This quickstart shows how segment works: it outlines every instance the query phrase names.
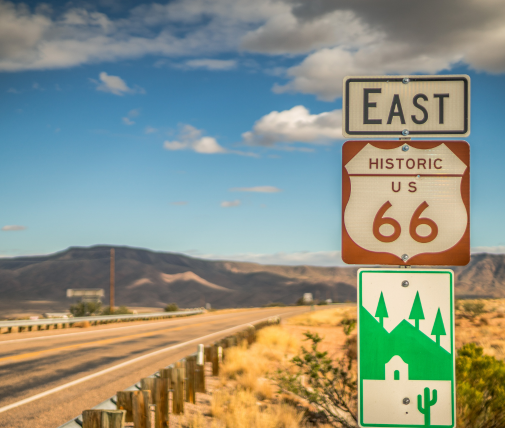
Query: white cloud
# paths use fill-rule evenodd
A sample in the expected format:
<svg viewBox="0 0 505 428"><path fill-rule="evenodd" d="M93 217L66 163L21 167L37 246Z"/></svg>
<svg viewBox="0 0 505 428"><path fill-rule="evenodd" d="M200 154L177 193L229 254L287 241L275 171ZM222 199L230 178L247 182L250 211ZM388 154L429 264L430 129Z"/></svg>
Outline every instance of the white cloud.
<svg viewBox="0 0 505 428"><path fill-rule="evenodd" d="M239 206L241 203L241 201L237 199L238 200L230 201L222 201L220 205L225 208L234 207Z"/></svg>
<svg viewBox="0 0 505 428"><path fill-rule="evenodd" d="M202 68L210 70L229 70L237 67L237 61L233 60L206 59L194 59L192 60L185 61L185 65L189 68Z"/></svg>
<svg viewBox="0 0 505 428"><path fill-rule="evenodd" d="M475 0L447 0L442 3L435 0L428 0L408 5L400 0L359 2L352 0L344 0L337 2L330 0L319 0L308 2L289 0L292 6L289 17L284 17L284 25L272 25L281 17L273 16L261 26L244 37L243 45L257 52L285 54L305 52L309 54L300 64L288 69L286 76L289 80L287 84L274 86L275 93L288 91L315 94L321 99L330 101L342 95L342 78L347 75L434 73L449 69L456 65L467 64L474 69L500 73L505 71L505 3L493 0L482 2ZM304 43L290 43L297 38L304 36Z"/></svg>
<svg viewBox="0 0 505 428"><path fill-rule="evenodd" d="M134 125L135 123L136 122L130 119L140 115L140 109L133 109L128 112L127 116L122 118L123 123L127 125Z"/></svg>
<svg viewBox="0 0 505 428"><path fill-rule="evenodd" d="M290 92L297 92L315 94L322 100L331 101L342 95L343 77L350 75L358 75L407 74L419 72L434 74L441 70L449 69L452 63L459 61L460 57L435 56L427 57L423 54L413 55L411 48L407 43L400 42L392 43L376 43L354 51L339 47L322 49L308 56L298 65L288 69L287 76L292 80L284 85L275 85L272 90L277 93Z"/></svg>
<svg viewBox="0 0 505 428"><path fill-rule="evenodd" d="M323 251L315 252L303 251L301 252L294 252L290 253L280 252L272 254L261 254L249 253L229 255L214 255L210 254L198 255L193 255L194 257L215 260L239 261L273 265L288 265L295 266L300 265L323 266L327 267L338 266L348 266L342 261L340 251Z"/></svg>
<svg viewBox="0 0 505 428"><path fill-rule="evenodd" d="M270 146L280 142L291 143L295 142L312 143L320 144L343 138L342 135L341 110L336 110L318 114L312 114L303 106L299 105L292 108L292 109L279 112L273 111L259 119L254 125L252 131L245 132L242 136L244 143L249 145Z"/></svg>
<svg viewBox="0 0 505 428"><path fill-rule="evenodd" d="M38 69L65 68L82 64L134 59L150 55L170 57L211 55L224 52L236 52L242 36L251 28L265 21L267 17L290 7L279 2L268 0L258 0L254 2L247 0L175 0L163 5L158 3L141 4L125 12L122 17L115 19L102 13L71 6L62 14L44 12L40 7L33 12L23 4L16 5L8 1L0 1L0 70L8 71Z"/></svg>
<svg viewBox="0 0 505 428"><path fill-rule="evenodd" d="M4 231L19 231L26 230L27 228L26 226L18 225L4 225L1 230Z"/></svg>
<svg viewBox="0 0 505 428"><path fill-rule="evenodd" d="M142 88L138 87L134 89L130 88L123 79L118 76L109 75L105 72L100 72L99 77L101 83L95 82L97 85L96 89L100 91L106 92L121 96L125 94L144 93L146 92Z"/></svg>
<svg viewBox="0 0 505 428"><path fill-rule="evenodd" d="M258 157L258 155L254 153L235 150L230 150L226 149L219 144L215 138L206 136L202 136L203 131L196 128L191 125L187 124L182 126L181 130L176 140L170 141L165 141L163 145L165 149L173 151L184 150L191 150L198 153L205 154L214 154L221 153L242 155L243 156Z"/></svg>
<svg viewBox="0 0 505 428"><path fill-rule="evenodd" d="M301 62L287 70L285 76L289 81L275 87L276 92L291 91L314 94L325 101L341 96L341 79L345 74L415 73L419 72L436 73L462 64L476 70L498 73L505 72L505 2L498 0L427 0L407 3L402 0L357 1L353 0L256 0L176 0L165 3L141 4L123 12L121 17L114 18L103 13L70 6L63 13L49 12L47 7L30 8L18 2L0 1L0 71L64 68L84 64L106 62L150 56L185 58L186 67L202 67L208 69L230 69L236 60L218 60L211 57L227 53L257 52L292 58L296 55L303 55ZM112 93L128 93L115 86ZM272 70L280 70L273 64Z"/></svg>
<svg viewBox="0 0 505 428"><path fill-rule="evenodd" d="M207 154L226 153L226 150L221 146L218 143L213 137L202 136L202 131L186 123L182 128L177 140L164 142L164 149L175 151L178 150L191 150L200 153Z"/></svg>
<svg viewBox="0 0 505 428"><path fill-rule="evenodd" d="M283 190L273 186L258 186L254 187L247 187L231 188L230 191L248 192L269 193L275 193L280 192Z"/></svg>
<svg viewBox="0 0 505 428"><path fill-rule="evenodd" d="M147 126L144 131L146 135L147 134L156 133L157 131L157 129L150 126Z"/></svg>

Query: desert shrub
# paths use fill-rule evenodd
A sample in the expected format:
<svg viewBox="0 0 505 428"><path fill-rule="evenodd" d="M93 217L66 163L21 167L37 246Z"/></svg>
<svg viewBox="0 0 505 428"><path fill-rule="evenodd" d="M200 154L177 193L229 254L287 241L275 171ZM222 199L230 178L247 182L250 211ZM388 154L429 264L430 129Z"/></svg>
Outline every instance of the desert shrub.
<svg viewBox="0 0 505 428"><path fill-rule="evenodd" d="M483 348L478 346L474 343L469 343L459 349L456 361L457 393L457 426L464 428L496 428L505 426L505 363L490 356L483 355Z"/></svg>
<svg viewBox="0 0 505 428"><path fill-rule="evenodd" d="M301 354L291 360L298 370L293 374L278 371L276 380L281 392L294 394L304 399L321 411L320 416L326 422L347 428L354 428L356 424L357 383L353 368L353 358L350 357L349 352L345 352L343 357L339 360L335 361L330 358L327 352L321 352L318 348L319 343L323 340L319 335L305 332L306 339L311 341L310 349L301 348ZM348 341L345 346L348 347Z"/></svg>
<svg viewBox="0 0 505 428"><path fill-rule="evenodd" d="M464 311L470 316L474 317L480 315L486 311L484 310L485 304L482 302L464 302L463 307Z"/></svg>
<svg viewBox="0 0 505 428"><path fill-rule="evenodd" d="M295 304L299 306L304 305L309 305L312 303L305 302L303 298L304 297L300 297L296 302Z"/></svg>
<svg viewBox="0 0 505 428"><path fill-rule="evenodd" d="M284 307L287 305L282 302L273 302L269 303L263 306L266 307Z"/></svg>
<svg viewBox="0 0 505 428"><path fill-rule="evenodd" d="M480 326L482 326L489 325L489 321L486 318L482 317L481 317L479 321Z"/></svg>
<svg viewBox="0 0 505 428"><path fill-rule="evenodd" d="M175 303L169 303L164 309L165 312L175 312L179 310L179 308L177 304Z"/></svg>
<svg viewBox="0 0 505 428"><path fill-rule="evenodd" d="M347 335L349 335L356 326L357 322L358 321L354 318L348 318L347 316L343 318L340 324L343 326L344 332Z"/></svg>
<svg viewBox="0 0 505 428"><path fill-rule="evenodd" d="M102 302L87 302L79 301L79 302L70 306L70 310L71 314L75 317L91 316L100 314L102 310Z"/></svg>
<svg viewBox="0 0 505 428"><path fill-rule="evenodd" d="M114 314L115 315L119 315L132 314L133 312L129 310L126 306L122 305L124 306L115 307L113 312L111 312L110 307L110 306L107 307L102 310L101 314L104 315L110 315Z"/></svg>

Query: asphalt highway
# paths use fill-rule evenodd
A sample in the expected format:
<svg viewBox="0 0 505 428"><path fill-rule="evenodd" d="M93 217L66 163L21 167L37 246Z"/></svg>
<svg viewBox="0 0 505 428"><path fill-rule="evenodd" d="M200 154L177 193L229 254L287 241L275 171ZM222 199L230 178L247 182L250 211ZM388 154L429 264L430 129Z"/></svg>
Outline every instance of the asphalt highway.
<svg viewBox="0 0 505 428"><path fill-rule="evenodd" d="M252 310L219 314L207 314L168 320L115 324L79 329L57 330L1 335L0 340L0 428L56 428L90 408L164 367L194 352L198 343L208 344L231 333L229 329L276 315L283 317L306 311L306 307L289 307Z"/></svg>

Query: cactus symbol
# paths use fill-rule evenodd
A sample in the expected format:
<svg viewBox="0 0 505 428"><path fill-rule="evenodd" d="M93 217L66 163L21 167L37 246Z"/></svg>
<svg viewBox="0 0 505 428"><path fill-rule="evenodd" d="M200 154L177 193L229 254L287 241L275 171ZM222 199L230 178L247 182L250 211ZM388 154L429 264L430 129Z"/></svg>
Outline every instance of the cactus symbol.
<svg viewBox="0 0 505 428"><path fill-rule="evenodd" d="M425 419L424 426L431 426L431 407L437 403L437 391L435 388L433 391L433 398L434 399L430 400L430 390L427 386L424 390L424 409L422 403L422 399L421 395L418 395L418 399L417 406L419 411L424 415Z"/></svg>

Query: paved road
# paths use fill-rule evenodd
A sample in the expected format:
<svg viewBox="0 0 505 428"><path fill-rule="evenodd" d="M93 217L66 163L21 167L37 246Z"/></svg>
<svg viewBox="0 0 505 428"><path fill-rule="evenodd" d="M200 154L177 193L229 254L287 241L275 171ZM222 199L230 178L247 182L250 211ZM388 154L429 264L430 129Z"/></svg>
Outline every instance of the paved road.
<svg viewBox="0 0 505 428"><path fill-rule="evenodd" d="M78 415L85 409L89 409L154 372L196 351L196 343L210 343L228 334L218 332L275 315L292 315L308 309L291 307L253 310L220 314L208 314L179 319L99 326L80 331L76 329L3 335L0 339L0 428L55 428ZM92 378L24 404L16 405L20 401L79 380L87 376ZM160 352L116 369L115 366L175 345L175 349ZM96 372L111 369L100 376L92 377ZM212 335L200 341L199 337ZM11 405L16 406L5 411L6 407Z"/></svg>

